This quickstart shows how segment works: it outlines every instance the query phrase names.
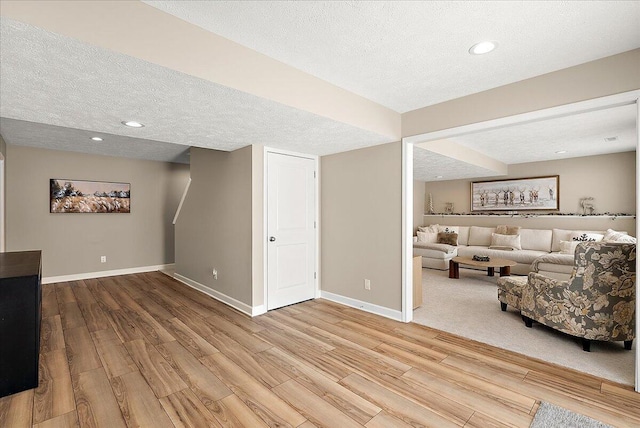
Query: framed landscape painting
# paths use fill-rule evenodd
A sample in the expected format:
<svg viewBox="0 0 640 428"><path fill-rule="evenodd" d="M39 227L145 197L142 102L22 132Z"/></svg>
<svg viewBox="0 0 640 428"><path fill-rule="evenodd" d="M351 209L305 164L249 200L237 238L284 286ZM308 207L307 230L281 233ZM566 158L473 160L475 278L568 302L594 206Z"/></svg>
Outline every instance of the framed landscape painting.
<svg viewBox="0 0 640 428"><path fill-rule="evenodd" d="M559 210L559 175L551 176L488 181L471 182L471 210L475 212L484 211L508 211L531 210Z"/></svg>
<svg viewBox="0 0 640 428"><path fill-rule="evenodd" d="M61 179L50 179L50 213L130 213L130 183L106 182Z"/></svg>

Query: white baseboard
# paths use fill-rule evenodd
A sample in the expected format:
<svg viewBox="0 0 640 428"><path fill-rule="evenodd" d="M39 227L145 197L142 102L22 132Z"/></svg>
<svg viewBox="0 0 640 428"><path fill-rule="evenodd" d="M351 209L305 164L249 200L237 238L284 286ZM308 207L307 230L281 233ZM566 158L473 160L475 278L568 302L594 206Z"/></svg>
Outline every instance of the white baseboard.
<svg viewBox="0 0 640 428"><path fill-rule="evenodd" d="M402 322L402 312L359 300L328 292L326 291L321 291L321 297L328 300L361 310L378 315L398 321Z"/></svg>
<svg viewBox="0 0 640 428"><path fill-rule="evenodd" d="M148 266L113 270L93 272L59 276L43 277L41 281L44 284L63 282L74 281L97 278L130 274L149 272L170 269L176 265L172 263L173 264L168 264Z"/></svg>
<svg viewBox="0 0 640 428"><path fill-rule="evenodd" d="M255 316L266 312L264 305L253 307L208 287L198 282L176 273L172 276L177 280L193 288L242 312L250 316Z"/></svg>
<svg viewBox="0 0 640 428"><path fill-rule="evenodd" d="M252 308L252 316L257 316L263 314L267 312L266 306L264 305L260 305Z"/></svg>

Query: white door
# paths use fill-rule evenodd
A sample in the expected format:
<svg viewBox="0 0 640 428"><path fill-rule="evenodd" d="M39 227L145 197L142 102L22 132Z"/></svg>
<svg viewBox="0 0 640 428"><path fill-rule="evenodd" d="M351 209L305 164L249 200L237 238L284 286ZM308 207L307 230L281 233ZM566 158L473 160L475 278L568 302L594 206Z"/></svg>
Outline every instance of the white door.
<svg viewBox="0 0 640 428"><path fill-rule="evenodd" d="M315 269L316 261L315 206L316 202L315 169L316 161L313 159L267 152L267 159L267 310L273 309L311 299L315 297Z"/></svg>

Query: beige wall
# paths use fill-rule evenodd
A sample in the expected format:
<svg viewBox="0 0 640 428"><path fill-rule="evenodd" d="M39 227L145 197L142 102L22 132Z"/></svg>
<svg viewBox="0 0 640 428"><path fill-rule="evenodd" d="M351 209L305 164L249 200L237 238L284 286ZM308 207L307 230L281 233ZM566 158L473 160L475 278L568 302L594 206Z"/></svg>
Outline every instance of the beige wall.
<svg viewBox="0 0 640 428"><path fill-rule="evenodd" d="M417 229L417 227L423 225L423 215L427 209L425 204L426 202L425 198L427 197L425 193L425 182L417 180L413 180L413 185L413 230L414 236Z"/></svg>
<svg viewBox="0 0 640 428"><path fill-rule="evenodd" d="M401 143L393 143L321 157L321 290L396 310L401 310L401 169ZM371 280L371 290L364 290L364 278Z"/></svg>
<svg viewBox="0 0 640 428"><path fill-rule="evenodd" d="M6 154L7 193L6 198L7 251L38 249L43 251L43 277L77 274L173 263L174 238L170 222L177 207L182 189L188 178L188 166L150 161L144 161L7 145ZM50 178L61 178L125 182L131 183L131 214L49 214L49 182ZM107 255L107 263L99 263L102 255Z"/></svg>
<svg viewBox="0 0 640 428"><path fill-rule="evenodd" d="M176 225L176 273L248 305L252 306L252 283L253 279L252 258L252 227L253 223L252 214L253 190L252 175L252 146L247 147L231 152L226 152L196 148L191 148L191 174L192 182ZM212 273L214 267L218 272L218 279L214 280Z"/></svg>
<svg viewBox="0 0 640 428"><path fill-rule="evenodd" d="M548 108L639 89L640 85L640 49L631 51L554 72L493 89L402 114L402 133L403 137L441 130Z"/></svg>
<svg viewBox="0 0 640 428"><path fill-rule="evenodd" d="M496 177L496 179L554 175L560 175L560 213L582 213L578 202L582 197L593 196L597 213L617 213L636 214L636 152L627 152L606 155L510 165L507 177ZM470 212L470 184L472 180L452 180L437 182L426 182L425 193L431 193L434 200L434 208L436 212L444 212L444 202L454 202L455 212ZM635 219L574 219L570 220L554 217L550 218L526 219L517 218L519 222L526 221L528 228L564 227L563 224L573 228L571 224L579 223L581 228L592 227L598 230L609 228L615 229L624 227L626 231L635 234ZM459 224L494 225L498 223L504 224L505 218L486 219L454 217L446 220L448 225L452 221ZM434 219L429 217L424 220L431 223Z"/></svg>

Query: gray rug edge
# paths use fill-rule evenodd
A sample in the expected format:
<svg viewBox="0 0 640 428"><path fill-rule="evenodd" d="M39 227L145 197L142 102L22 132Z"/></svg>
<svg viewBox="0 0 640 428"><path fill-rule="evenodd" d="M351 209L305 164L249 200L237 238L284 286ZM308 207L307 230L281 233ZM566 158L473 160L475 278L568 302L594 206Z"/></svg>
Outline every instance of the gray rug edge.
<svg viewBox="0 0 640 428"><path fill-rule="evenodd" d="M584 415L580 414L550 403L542 401L529 428L612 428L611 426Z"/></svg>

